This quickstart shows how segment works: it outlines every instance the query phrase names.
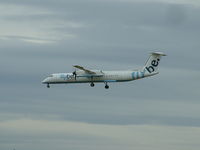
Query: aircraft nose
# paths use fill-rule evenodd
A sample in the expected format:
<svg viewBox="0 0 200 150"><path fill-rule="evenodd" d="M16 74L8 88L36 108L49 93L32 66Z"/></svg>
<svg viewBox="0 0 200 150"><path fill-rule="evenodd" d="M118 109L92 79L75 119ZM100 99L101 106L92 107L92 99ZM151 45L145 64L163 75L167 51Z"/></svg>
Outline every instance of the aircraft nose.
<svg viewBox="0 0 200 150"><path fill-rule="evenodd" d="M48 82L46 81L49 79L45 78L42 82L43 84Z"/></svg>

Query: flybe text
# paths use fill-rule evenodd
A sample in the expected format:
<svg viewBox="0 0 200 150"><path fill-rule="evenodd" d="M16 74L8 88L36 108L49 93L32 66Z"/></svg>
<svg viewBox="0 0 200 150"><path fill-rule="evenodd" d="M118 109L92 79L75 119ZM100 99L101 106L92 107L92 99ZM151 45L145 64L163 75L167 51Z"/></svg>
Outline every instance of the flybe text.
<svg viewBox="0 0 200 150"><path fill-rule="evenodd" d="M156 59L158 60L153 60L151 61L151 65L146 67L146 70L150 73L154 72L156 67L160 64L159 63L160 59Z"/></svg>

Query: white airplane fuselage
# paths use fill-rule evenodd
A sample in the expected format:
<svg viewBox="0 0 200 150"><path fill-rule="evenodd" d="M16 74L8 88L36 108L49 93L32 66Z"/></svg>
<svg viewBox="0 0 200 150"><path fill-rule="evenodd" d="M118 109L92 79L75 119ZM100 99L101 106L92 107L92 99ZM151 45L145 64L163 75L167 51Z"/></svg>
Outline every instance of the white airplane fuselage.
<svg viewBox="0 0 200 150"><path fill-rule="evenodd" d="M49 84L58 84L77 83L91 83L89 84L93 87L95 82L104 82L105 84L105 88L109 88L109 85L108 87L107 83L112 82L122 82L135 80L151 76L158 74L158 71L157 71L161 56L165 56L165 54L159 52L153 53L152 53L144 67L140 69L136 70L115 71L111 71L93 70L88 70L80 66L73 66L75 67L81 69L72 73L56 73L52 74L48 77L43 80L42 83L47 84L48 89L50 87Z"/></svg>
<svg viewBox="0 0 200 150"><path fill-rule="evenodd" d="M43 81L44 83L47 82L51 84L56 83L79 83L96 82L116 82L129 81L133 80L132 73L132 71L100 71L104 74L101 76L91 76L87 74L86 74L82 71L78 72L77 75L76 80L72 73L57 73L53 74L49 77L48 77Z"/></svg>
<svg viewBox="0 0 200 150"><path fill-rule="evenodd" d="M57 84L75 83L89 83L102 82L106 83L111 82L122 82L135 80L150 76L157 74L159 72L156 72L152 74L145 74L145 72L137 71L131 71L127 70L129 71L101 71L103 74L103 76L95 77L94 75L94 77L84 73L83 71L78 72L77 75L76 80L72 73L56 73L51 75L45 79L44 78L43 83L53 84Z"/></svg>

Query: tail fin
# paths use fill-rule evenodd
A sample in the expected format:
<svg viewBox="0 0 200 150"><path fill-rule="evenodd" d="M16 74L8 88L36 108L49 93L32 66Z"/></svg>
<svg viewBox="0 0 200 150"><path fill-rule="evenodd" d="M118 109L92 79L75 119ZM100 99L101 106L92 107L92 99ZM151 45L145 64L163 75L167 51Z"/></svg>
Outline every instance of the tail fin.
<svg viewBox="0 0 200 150"><path fill-rule="evenodd" d="M157 69L158 71L158 67L161 57L161 56L165 56L167 55L161 52L155 52L151 53L151 54L144 67L143 70L146 74L153 74L158 73Z"/></svg>

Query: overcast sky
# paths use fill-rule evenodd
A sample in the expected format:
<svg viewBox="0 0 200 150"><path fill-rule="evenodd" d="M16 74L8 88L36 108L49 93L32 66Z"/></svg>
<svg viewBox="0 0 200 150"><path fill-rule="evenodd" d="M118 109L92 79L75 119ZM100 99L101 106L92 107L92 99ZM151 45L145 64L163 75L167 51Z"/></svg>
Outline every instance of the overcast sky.
<svg viewBox="0 0 200 150"><path fill-rule="evenodd" d="M130 150L134 149L145 150L189 150L199 150L200 144L200 64L200 1L196 0L42 0L0 0L0 133L0 150L57 150ZM104 84L98 84L93 88L86 84L53 85L49 90L40 82L51 73L73 71L72 65L78 64L91 69L116 70L135 69L144 65L149 53L155 51L161 51L169 55L163 58L160 67L160 74L146 79L123 83L111 83L109 90L104 89Z"/></svg>

